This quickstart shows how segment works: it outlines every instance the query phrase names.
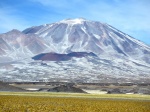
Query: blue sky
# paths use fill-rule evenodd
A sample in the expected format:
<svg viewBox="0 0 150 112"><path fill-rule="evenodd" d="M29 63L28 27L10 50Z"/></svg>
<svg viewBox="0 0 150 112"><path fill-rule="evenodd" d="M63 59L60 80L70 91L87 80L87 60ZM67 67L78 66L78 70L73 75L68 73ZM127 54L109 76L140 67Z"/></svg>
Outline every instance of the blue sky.
<svg viewBox="0 0 150 112"><path fill-rule="evenodd" d="M4 33L12 29L15 29L22 30L28 27L35 26L47 23L51 23L59 21L64 19L71 18L76 18L81 17L85 18L89 20L100 21L100 22L109 24L122 31L150 45L150 0L0 0L0 33Z"/></svg>

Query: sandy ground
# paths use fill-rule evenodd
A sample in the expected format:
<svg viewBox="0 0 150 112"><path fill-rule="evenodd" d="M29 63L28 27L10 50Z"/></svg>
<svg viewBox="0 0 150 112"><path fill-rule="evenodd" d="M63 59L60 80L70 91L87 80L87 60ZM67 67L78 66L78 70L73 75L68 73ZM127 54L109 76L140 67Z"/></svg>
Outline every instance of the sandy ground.
<svg viewBox="0 0 150 112"><path fill-rule="evenodd" d="M81 89L84 91L90 94L107 94L107 92L105 91L95 90L91 90Z"/></svg>

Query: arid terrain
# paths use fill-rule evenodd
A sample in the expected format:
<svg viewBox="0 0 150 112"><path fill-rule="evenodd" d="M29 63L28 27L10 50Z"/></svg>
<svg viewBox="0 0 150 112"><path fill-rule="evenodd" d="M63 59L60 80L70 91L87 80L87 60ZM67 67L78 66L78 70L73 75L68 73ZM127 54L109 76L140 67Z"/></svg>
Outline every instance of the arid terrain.
<svg viewBox="0 0 150 112"><path fill-rule="evenodd" d="M19 88L23 89L27 91L33 91L38 92L36 91L43 92L63 92L80 93L84 93L101 94L145 94L150 95L150 85L149 83L145 84L139 83L141 84L135 83L121 83L123 84L115 83L76 83L58 82L13 82L9 83L7 82L8 85L12 87Z"/></svg>
<svg viewBox="0 0 150 112"><path fill-rule="evenodd" d="M145 84L123 83L122 84L116 83L80 83L54 82L4 82L0 82L0 111L3 112L7 111L11 112L18 111L23 111L50 112L48 111L57 112L64 112L62 111L70 112L74 111L75 112L106 112L111 110L111 112L115 112L119 111L124 112L148 112L150 109L150 84Z"/></svg>
<svg viewBox="0 0 150 112"><path fill-rule="evenodd" d="M96 94L72 93L58 93L28 92L0 92L0 111L3 112L15 112L13 111L32 112L34 111L39 112L66 112L115 112L119 112L117 111L126 112L149 112L150 108L150 96L148 95L127 95L115 94L117 95L112 94L94 95Z"/></svg>

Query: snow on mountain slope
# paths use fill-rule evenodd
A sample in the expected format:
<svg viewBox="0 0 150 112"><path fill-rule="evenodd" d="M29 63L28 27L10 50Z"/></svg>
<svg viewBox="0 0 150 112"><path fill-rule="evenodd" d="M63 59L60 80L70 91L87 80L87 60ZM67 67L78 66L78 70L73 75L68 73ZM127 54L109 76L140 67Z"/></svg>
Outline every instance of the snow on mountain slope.
<svg viewBox="0 0 150 112"><path fill-rule="evenodd" d="M21 60L17 62L9 63L2 65L0 63L0 72L0 79L4 81L16 81L20 82L25 81L49 81L53 82L58 81L63 82L61 81L76 82L86 82L93 83L91 82L100 83L117 83L115 82L122 83L132 82L137 83L149 83L150 79L149 72L150 74L150 66L140 65L136 65L138 64L128 60L123 61L121 59L117 62L99 58L98 57L88 56L89 57L75 58L75 57L70 60L66 61L36 61L29 59ZM8 66L13 66L13 68L8 68Z"/></svg>
<svg viewBox="0 0 150 112"><path fill-rule="evenodd" d="M20 59L25 58L30 56L30 57L34 55L43 52L46 47L43 41L38 38L35 34L25 34L17 30L13 30L4 34L0 34L0 55L1 53L0 57L5 57L7 59L7 58L14 59ZM3 60L3 61L7 61L8 60Z"/></svg>
<svg viewBox="0 0 150 112"><path fill-rule="evenodd" d="M15 79L21 81L25 79L31 81L38 81L43 79L52 80L60 80L75 81L96 82L133 81L133 80L146 82L150 81L150 47L142 42L126 34L107 24L101 23L97 21L92 21L80 18L75 19L68 19L60 21L55 23L36 26L28 28L21 32L16 30L13 30L7 33L0 35L0 68L2 68L0 74L0 78L7 81L8 80ZM93 53L96 54L98 57L89 56L80 58L72 57L64 61L61 61L62 56L66 55L75 52ZM33 60L30 58L38 54L46 54L46 59L50 58L49 55L55 59L50 59L51 61L47 61L43 58L40 60ZM10 62L9 57L15 60L15 62ZM9 60L9 63L1 63L5 60ZM56 58L54 54L61 54ZM8 74L5 76L1 75L3 74ZM19 61L15 59L20 59Z"/></svg>
<svg viewBox="0 0 150 112"><path fill-rule="evenodd" d="M91 21L87 20L79 18L80 19L69 19L60 21L60 22L33 27L27 29L23 31L24 33L28 34L32 33L37 34L40 38L44 40L49 47L50 48L46 50L49 52L65 53L74 52L80 52L84 51L88 52L92 52L98 55L98 56L112 58L112 57L117 58L115 57L126 58L131 58L131 59L143 61L150 64L149 58L150 54L150 46L146 45L143 43L120 31L107 24L99 23L101 22Z"/></svg>
<svg viewBox="0 0 150 112"><path fill-rule="evenodd" d="M73 25L77 24L81 24L86 21L88 21L82 18L77 18L75 19L69 19L63 20L57 23L59 24L60 23L64 23Z"/></svg>

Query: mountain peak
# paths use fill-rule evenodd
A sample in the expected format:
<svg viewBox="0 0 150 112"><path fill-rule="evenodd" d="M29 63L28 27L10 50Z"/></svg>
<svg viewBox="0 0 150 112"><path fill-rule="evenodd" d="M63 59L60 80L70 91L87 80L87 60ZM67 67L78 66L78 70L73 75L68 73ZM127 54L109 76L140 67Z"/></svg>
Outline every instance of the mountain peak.
<svg viewBox="0 0 150 112"><path fill-rule="evenodd" d="M81 18L69 19L71 18L60 21L60 23L73 24L81 24L85 21L89 21L83 18Z"/></svg>
<svg viewBox="0 0 150 112"><path fill-rule="evenodd" d="M7 33L20 33L22 32L16 29L12 29L12 30Z"/></svg>

